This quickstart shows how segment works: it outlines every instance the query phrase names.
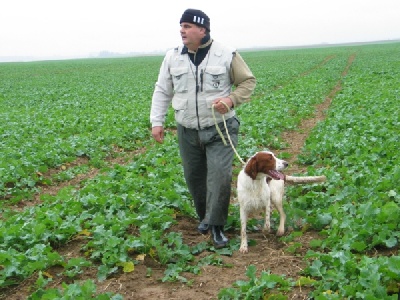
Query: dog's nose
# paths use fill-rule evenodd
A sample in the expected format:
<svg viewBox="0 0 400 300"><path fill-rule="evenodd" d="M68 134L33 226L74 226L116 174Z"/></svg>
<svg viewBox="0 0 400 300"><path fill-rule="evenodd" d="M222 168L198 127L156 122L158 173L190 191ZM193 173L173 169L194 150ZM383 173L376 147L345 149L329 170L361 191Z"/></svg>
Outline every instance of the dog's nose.
<svg viewBox="0 0 400 300"><path fill-rule="evenodd" d="M289 166L289 163L285 161L283 161L284 166L285 168Z"/></svg>

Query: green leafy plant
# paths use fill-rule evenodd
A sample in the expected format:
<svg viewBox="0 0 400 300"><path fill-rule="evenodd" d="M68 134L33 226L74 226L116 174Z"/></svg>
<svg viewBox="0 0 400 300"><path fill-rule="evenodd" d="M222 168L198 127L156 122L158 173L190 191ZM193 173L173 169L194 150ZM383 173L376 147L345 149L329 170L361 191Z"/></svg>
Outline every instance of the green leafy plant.
<svg viewBox="0 0 400 300"><path fill-rule="evenodd" d="M147 255L166 268L163 281L179 281L191 284L182 274L186 272L199 273L201 266L208 264L227 268L222 256L231 255L238 249L239 239L232 238L228 248L219 250L206 243L187 246L180 235L170 230L180 216L196 217L184 180L174 130L173 110L168 113L166 125L167 132L164 144L155 145L148 131L148 116L152 91L162 57L143 57L112 60L87 60L14 64L0 64L0 115L3 121L0 125L0 208L0 287L6 288L52 266L60 266L64 275L76 279L89 264L98 265L98 279L105 280L109 275L134 269L136 255ZM310 242L312 249L304 258L308 266L304 271L302 283L313 287L312 296L316 299L369 298L389 299L396 291L400 279L397 250L400 237L399 219L400 191L400 163L398 153L399 102L398 81L398 61L399 43L375 45L247 52L243 54L256 77L258 84L251 102L236 109L242 124L237 151L245 159L264 148L285 150L286 144L282 138L283 131L298 130L301 121L314 113L315 107L331 96L330 92L340 87L326 113L326 119L318 123L306 141L298 162L308 166L308 175L327 175L326 184L291 186L286 189L288 225L295 230L281 240L288 244L287 250L299 256L302 249L301 235L310 230L317 231L320 237ZM250 267L247 282L239 282L235 287L221 292L227 298L235 299L235 293L250 297L251 293L280 299L293 286L291 280L266 272L259 279ZM17 211L13 205L19 201L32 199L42 186L54 184L58 180L68 180L81 173L88 172L90 168L102 168L97 176L61 190L55 195L42 195L40 204ZM44 290L47 279L42 277L36 284L38 297L56 298L81 293L91 298L94 294L93 282L84 286L64 284L63 290ZM67 259L57 252L76 237L81 239L84 258ZM233 232L240 228L238 206L232 204L226 230ZM43 175L75 161L77 157L87 158L87 164L69 169L48 178ZM108 165L108 158L123 155L126 150L134 155L122 165ZM205 251L213 253L197 262L195 256ZM258 220L251 220L249 228L259 227ZM385 256L379 249L390 250L392 256ZM282 158L291 156L284 151Z"/></svg>
<svg viewBox="0 0 400 300"><path fill-rule="evenodd" d="M48 290L39 289L30 295L27 299L30 300L56 299L71 299L84 300L88 299L103 300L121 300L124 298L119 294L112 295L112 293L108 293L96 294L96 286L94 282L89 279L81 284L79 283L69 284L71 285L63 284L63 290L57 289L46 289Z"/></svg>
<svg viewBox="0 0 400 300"><path fill-rule="evenodd" d="M256 267L253 265L251 265L247 268L246 275L249 279L249 281L236 281L232 288L222 288L218 294L218 299L262 299L266 298L271 299L288 299L280 291L288 291L294 284L291 279L285 279L284 276L275 275L268 272L263 271L259 277L257 277L256 272Z"/></svg>

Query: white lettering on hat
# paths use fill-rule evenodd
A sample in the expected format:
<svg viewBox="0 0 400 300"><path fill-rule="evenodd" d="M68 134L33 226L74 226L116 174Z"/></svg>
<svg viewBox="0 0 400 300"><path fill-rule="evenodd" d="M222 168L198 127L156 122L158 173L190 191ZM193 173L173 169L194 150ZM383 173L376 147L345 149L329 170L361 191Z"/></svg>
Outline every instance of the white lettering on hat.
<svg viewBox="0 0 400 300"><path fill-rule="evenodd" d="M204 24L204 18L201 18L197 16L194 16L193 21L193 22L201 24Z"/></svg>

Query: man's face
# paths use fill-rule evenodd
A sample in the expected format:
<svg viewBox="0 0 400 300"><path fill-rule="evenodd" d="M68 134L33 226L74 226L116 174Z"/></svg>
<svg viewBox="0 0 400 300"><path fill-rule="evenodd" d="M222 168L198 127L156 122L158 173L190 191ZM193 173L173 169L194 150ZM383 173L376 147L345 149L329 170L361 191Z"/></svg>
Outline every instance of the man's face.
<svg viewBox="0 0 400 300"><path fill-rule="evenodd" d="M180 32L183 44L189 48L191 50L197 50L197 48L201 45L201 41L202 39L205 35L206 29L202 27L200 27L194 24L185 22L182 22Z"/></svg>

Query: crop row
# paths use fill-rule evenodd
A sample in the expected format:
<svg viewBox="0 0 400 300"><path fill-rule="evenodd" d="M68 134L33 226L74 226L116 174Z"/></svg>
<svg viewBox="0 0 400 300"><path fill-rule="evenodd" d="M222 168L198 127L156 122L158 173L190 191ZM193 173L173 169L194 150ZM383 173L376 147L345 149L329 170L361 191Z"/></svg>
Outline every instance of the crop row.
<svg viewBox="0 0 400 300"><path fill-rule="evenodd" d="M154 83L150 78L154 78L161 58L140 58L142 59L107 61L89 60L66 62L35 62L24 64L5 64L0 66L0 93L3 98L0 102L1 111L0 116L3 121L0 127L0 198L26 198L31 195L30 191L43 183L44 178L40 176L50 168L58 167L81 156L90 157L92 166L101 166L103 159L116 147L127 149L139 149L148 138L148 118L144 117L149 107L149 100Z"/></svg>
<svg viewBox="0 0 400 300"><path fill-rule="evenodd" d="M274 275L263 271L260 277L256 277L254 267L247 270L248 282L238 281L230 288L221 289L219 299L243 299L251 297L262 298L271 293L290 290L290 287L304 285L314 287L309 296L316 299L397 299L400 289L400 257L399 253L400 231L400 160L398 155L400 119L399 115L400 81L398 53L400 47L399 43L348 48L348 66L342 71L343 78L338 78L336 83L340 90L335 96L324 121L318 124L308 138L298 161L308 166L308 174L325 174L328 178L327 184L289 187L285 196L292 200L285 207L290 225L294 227L296 231L281 239L293 245L291 251L296 253L296 238L309 229L319 231L320 238L310 241L311 250L303 257L308 265L298 280ZM322 82L335 78L338 73L328 75L321 69L292 82L293 91L287 86L280 92L273 93L272 97L281 97L289 93L298 97L299 91L304 89L308 98L313 98L312 85L306 85L314 76ZM250 122L261 123L259 112ZM327 96L326 90L320 85L321 92L318 96ZM337 57L329 63L338 63ZM262 137L261 131L253 136ZM264 124L272 124L268 118Z"/></svg>
<svg viewBox="0 0 400 300"><path fill-rule="evenodd" d="M322 239L319 248L321 252L309 253L310 264L308 274L321 280L313 295L329 290L336 291L340 297L347 297L387 299L389 294L399 292L400 268L400 257L398 253L400 237L400 159L398 152L400 144L398 130L400 125L399 106L400 97L399 62L395 55L399 50L399 44L387 46L364 47L359 53L343 83L342 89L331 105L326 121L317 126L305 145L302 161L308 164L321 166L330 179L324 189L319 191L312 190L293 191L294 195L303 194L295 200L294 206L304 211L307 222L321 231ZM376 255L376 250L381 249L394 249L389 255Z"/></svg>

